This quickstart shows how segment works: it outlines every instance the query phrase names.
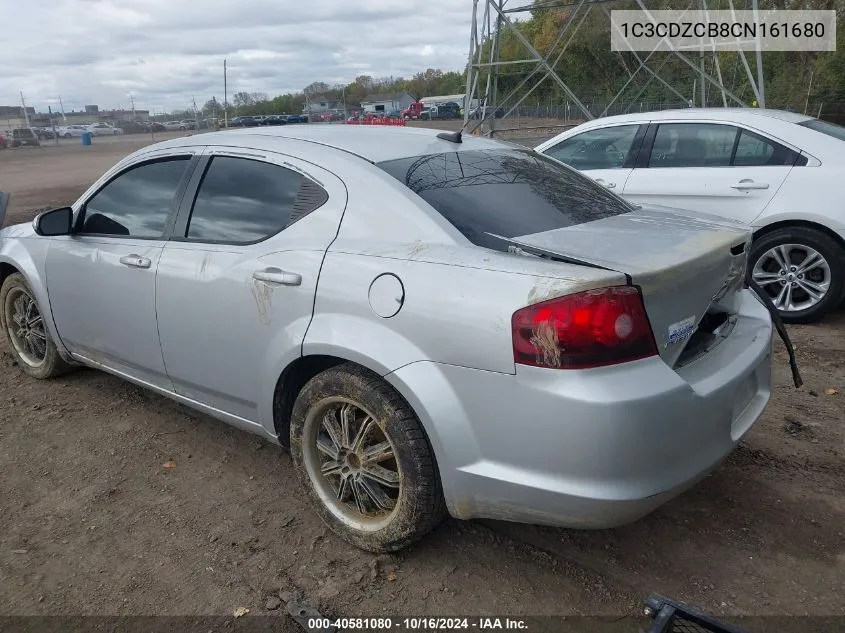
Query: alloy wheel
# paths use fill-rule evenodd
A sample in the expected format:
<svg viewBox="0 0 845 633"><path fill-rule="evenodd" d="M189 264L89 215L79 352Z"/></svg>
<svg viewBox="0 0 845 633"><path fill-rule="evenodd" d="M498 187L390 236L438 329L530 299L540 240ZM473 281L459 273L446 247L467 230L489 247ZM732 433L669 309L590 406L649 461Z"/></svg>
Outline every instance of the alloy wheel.
<svg viewBox="0 0 845 633"><path fill-rule="evenodd" d="M753 280L768 294L779 311L786 312L797 312L812 308L825 298L829 290L831 282L831 272L829 263L818 251L805 245L788 243L773 247L761 255L754 266L751 275Z"/></svg>
<svg viewBox="0 0 845 633"><path fill-rule="evenodd" d="M312 408L307 417L303 439L303 463L318 495L327 508L339 521L356 530L375 531L387 526L395 513L402 486L402 478L393 444L373 416L356 403L334 396Z"/></svg>
<svg viewBox="0 0 845 633"><path fill-rule="evenodd" d="M34 299L29 293L22 289L16 288L11 291L5 302L5 318L11 341L21 360L33 368L40 367L44 363L47 353L47 337L42 316Z"/></svg>

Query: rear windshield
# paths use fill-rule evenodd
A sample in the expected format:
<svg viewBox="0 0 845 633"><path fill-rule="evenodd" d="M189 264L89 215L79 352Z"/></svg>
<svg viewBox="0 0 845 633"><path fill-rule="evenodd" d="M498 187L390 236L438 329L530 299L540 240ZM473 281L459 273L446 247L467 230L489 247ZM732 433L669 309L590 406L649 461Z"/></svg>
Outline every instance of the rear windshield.
<svg viewBox="0 0 845 633"><path fill-rule="evenodd" d="M845 141L845 127L825 121L817 119L813 119L799 123L802 126L841 140Z"/></svg>
<svg viewBox="0 0 845 633"><path fill-rule="evenodd" d="M629 212L634 208L580 173L532 151L508 148L491 150L442 153L382 162L378 166L411 189L440 213L475 245L506 251L508 243L493 236L512 238L577 225Z"/></svg>

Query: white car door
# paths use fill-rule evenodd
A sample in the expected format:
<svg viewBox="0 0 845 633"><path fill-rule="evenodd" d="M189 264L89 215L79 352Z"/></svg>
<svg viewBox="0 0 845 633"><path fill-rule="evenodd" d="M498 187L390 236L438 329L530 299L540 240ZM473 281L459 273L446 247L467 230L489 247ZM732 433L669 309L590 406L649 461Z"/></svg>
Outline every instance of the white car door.
<svg viewBox="0 0 845 633"><path fill-rule="evenodd" d="M540 152L583 172L597 182L617 193L621 194L627 180L632 172L634 162L639 145L638 133L641 126L637 123L629 123L588 130L565 139L556 144L540 149Z"/></svg>
<svg viewBox="0 0 845 633"><path fill-rule="evenodd" d="M221 147L210 149L194 173L171 238L164 247L157 274L155 303L164 362L176 393L233 416L230 422L248 429L266 419L272 420L272 411L263 415L258 405L272 406L274 388L284 366L301 355L301 345L311 318L318 276L325 252L337 233L346 202L346 188L336 176L304 161L271 152L250 150L250 154Z"/></svg>
<svg viewBox="0 0 845 633"><path fill-rule="evenodd" d="M728 123L688 122L655 122L650 128L643 145L644 154L628 179L622 192L625 198L635 203L654 204L719 215L750 224L766 207L783 183L799 156L797 152L756 132Z"/></svg>

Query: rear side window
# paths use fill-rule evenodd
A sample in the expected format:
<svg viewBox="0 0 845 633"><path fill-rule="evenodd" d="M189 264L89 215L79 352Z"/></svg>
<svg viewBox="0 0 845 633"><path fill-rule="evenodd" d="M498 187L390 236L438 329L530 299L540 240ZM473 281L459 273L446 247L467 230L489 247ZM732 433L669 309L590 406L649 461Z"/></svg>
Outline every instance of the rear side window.
<svg viewBox="0 0 845 633"><path fill-rule="evenodd" d="M573 226L629 212L633 207L583 175L535 152L515 149L479 150L428 155L384 162L378 166L411 189L439 212L474 244L502 251L507 251L508 244L494 235L511 238Z"/></svg>
<svg viewBox="0 0 845 633"><path fill-rule="evenodd" d="M775 166L794 165L796 158L796 153L784 146L747 130L742 129L737 144L733 162L733 166Z"/></svg>
<svg viewBox="0 0 845 633"><path fill-rule="evenodd" d="M652 168L669 167L673 168L688 167L730 167L732 153L738 129L734 126L705 123L670 123L659 125L654 141L648 166Z"/></svg>
<svg viewBox="0 0 845 633"><path fill-rule="evenodd" d="M255 160L222 156L213 158L204 175L195 199L186 234L187 239L193 241L238 244L247 244L261 241L279 232L303 216L324 204L328 198L326 192L312 181L295 171L273 164Z"/></svg>

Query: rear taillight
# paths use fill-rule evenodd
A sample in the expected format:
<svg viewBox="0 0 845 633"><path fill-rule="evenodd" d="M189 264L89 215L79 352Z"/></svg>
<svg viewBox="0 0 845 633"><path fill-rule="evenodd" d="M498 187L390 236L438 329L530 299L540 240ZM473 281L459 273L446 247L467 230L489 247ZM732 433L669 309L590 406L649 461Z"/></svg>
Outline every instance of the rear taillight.
<svg viewBox="0 0 845 633"><path fill-rule="evenodd" d="M564 369L590 368L621 363L656 355L657 349L639 289L629 286L620 286L587 291L531 305L514 313L512 320L514 359L517 364Z"/></svg>

